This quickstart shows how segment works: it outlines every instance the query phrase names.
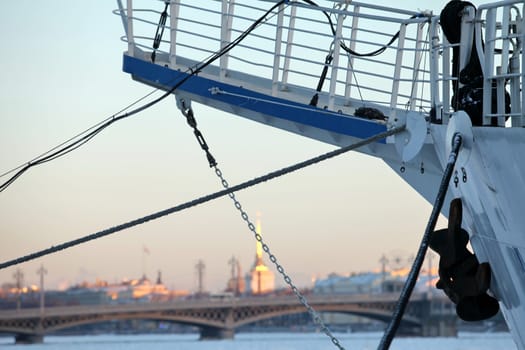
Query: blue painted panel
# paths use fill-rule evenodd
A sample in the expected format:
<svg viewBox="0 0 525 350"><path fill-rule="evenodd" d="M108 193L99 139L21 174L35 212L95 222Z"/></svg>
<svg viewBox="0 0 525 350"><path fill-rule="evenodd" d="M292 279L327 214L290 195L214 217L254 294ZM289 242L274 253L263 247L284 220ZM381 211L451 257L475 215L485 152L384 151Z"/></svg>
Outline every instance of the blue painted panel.
<svg viewBox="0 0 525 350"><path fill-rule="evenodd" d="M211 99L247 109L280 119L294 122L341 134L359 138L367 138L387 130L385 125L364 119L328 111L315 107L290 101L259 93L240 87L227 84L195 75L186 81L178 90L198 95ZM123 71L131 74L136 78L168 90L178 82L185 78L188 74L132 57L124 55ZM212 86L231 93L242 95L242 97L222 94L213 94L209 91ZM381 143L386 142L382 139Z"/></svg>

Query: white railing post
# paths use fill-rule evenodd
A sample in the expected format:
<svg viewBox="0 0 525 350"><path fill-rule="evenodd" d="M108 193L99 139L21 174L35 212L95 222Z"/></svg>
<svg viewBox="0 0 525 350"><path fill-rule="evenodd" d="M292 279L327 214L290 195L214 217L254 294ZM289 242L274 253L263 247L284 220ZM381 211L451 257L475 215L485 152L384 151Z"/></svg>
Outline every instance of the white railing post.
<svg viewBox="0 0 525 350"><path fill-rule="evenodd" d="M494 72L494 55L495 47L496 25L496 10L492 8L487 10L486 18L485 41L485 61L483 87L483 125L490 125L492 119L489 115L492 111L492 87Z"/></svg>
<svg viewBox="0 0 525 350"><path fill-rule="evenodd" d="M351 94L352 86L354 71L354 55L348 55L348 61L346 78L345 87L345 100L349 101ZM356 5L353 10L354 14L352 21L349 48L350 50L355 51L357 38L359 17L360 7Z"/></svg>
<svg viewBox="0 0 525 350"><path fill-rule="evenodd" d="M498 77L496 79L496 100L497 126L505 126L505 116L504 118L505 108L505 79L500 76L507 73L503 71L501 66L496 67L496 73ZM495 92L491 91L491 96ZM493 107L491 103L491 112Z"/></svg>
<svg viewBox="0 0 525 350"><path fill-rule="evenodd" d="M520 90L521 84L520 68L519 55L513 55L510 60L510 72L513 76L510 80L511 109L512 118L511 121L511 127L523 127L523 118L521 112L523 111L522 106L523 100L522 102Z"/></svg>
<svg viewBox="0 0 525 350"><path fill-rule="evenodd" d="M344 20L346 15L339 13L337 19L336 33L333 44L333 57L331 74L330 81L329 93L328 108L330 110L334 110L336 88L337 86L337 79L339 63L340 53L341 48L340 45L342 37L342 29Z"/></svg>
<svg viewBox="0 0 525 350"><path fill-rule="evenodd" d="M127 0L127 25L128 47L128 55L134 57L134 49L135 45L134 43L133 22L133 15L132 4L132 0Z"/></svg>
<svg viewBox="0 0 525 350"><path fill-rule="evenodd" d="M521 92L520 96L521 100L521 115L520 122L522 126L525 125L525 122L523 114L525 112L525 57L524 43L525 37L525 15L521 18L521 22L518 27L522 29L519 32L521 37L521 68L520 75L519 79L521 80ZM522 15L525 10L525 3L522 9ZM519 68L519 63L517 65ZM517 57L520 57L518 54Z"/></svg>
<svg viewBox="0 0 525 350"><path fill-rule="evenodd" d="M524 102L521 95L521 91L523 80L523 73L520 69L520 60L523 49L523 40L525 34L523 24L525 23L519 15L517 15L515 21L516 21L515 28L516 28L515 33L522 37L517 39L517 45L513 47L513 53L510 59L510 72L512 76L510 80L511 110L512 115L511 124L512 127L522 127L524 122L522 114L523 109L522 105Z"/></svg>
<svg viewBox="0 0 525 350"><path fill-rule="evenodd" d="M423 30L425 23L416 24L417 28L416 41L414 56L414 61L413 68L414 66L412 77L412 86L410 95L409 106L410 111L414 111L416 107L418 87L419 83L419 75L420 67L422 63L421 59L423 54L421 49L422 47L422 36Z"/></svg>
<svg viewBox="0 0 525 350"><path fill-rule="evenodd" d="M392 110L396 108L398 103L398 97L400 81L401 73L403 58L403 54L405 42L406 30L406 24L401 24L399 32L398 43L395 66L394 71L390 104L390 107Z"/></svg>
<svg viewBox="0 0 525 350"><path fill-rule="evenodd" d="M497 72L498 76L496 81L497 85L497 89L496 91L497 95L496 104L497 102L498 124L500 126L505 126L505 109L506 105L505 100L505 78L501 76L501 74L505 75L509 73L509 55L510 41L509 37L510 31L509 32L510 20L510 6L503 6L503 14L501 32L502 43L501 62L498 68L499 72Z"/></svg>
<svg viewBox="0 0 525 350"><path fill-rule="evenodd" d="M449 121L444 119L445 112L448 112L449 104L445 99L450 99L449 93L450 85L450 63L449 50L446 46L446 38L441 43L438 33L438 21L437 17L432 17L430 24L430 40L429 45L431 45L429 58L430 74L430 82L431 106L434 111L436 120L440 120L444 123ZM443 49L442 68L442 79L440 83L439 71L440 49ZM440 98L440 84L441 86L443 97L443 102Z"/></svg>
<svg viewBox="0 0 525 350"><path fill-rule="evenodd" d="M176 58L177 54L176 50L177 46L177 37L178 21L180 10L180 0L172 0L170 7L170 53L169 60L171 67L175 67L176 63Z"/></svg>
<svg viewBox="0 0 525 350"><path fill-rule="evenodd" d="M231 30L233 18L234 0L222 0L221 21L221 39L220 48L222 49L228 45L231 41ZM220 57L220 79L223 80L227 75L229 56L229 52Z"/></svg>
<svg viewBox="0 0 525 350"><path fill-rule="evenodd" d="M294 37L294 33L295 23L297 8L296 6L291 6L290 16L288 30L285 54L283 67L282 82L282 88L286 88L288 81L288 73L289 73L291 57Z"/></svg>
<svg viewBox="0 0 525 350"><path fill-rule="evenodd" d="M502 49L501 60L501 68L504 74L508 73L509 54L510 44L509 36L510 30L509 32L510 24L510 7L506 5L503 9L503 16L501 26Z"/></svg>
<svg viewBox="0 0 525 350"><path fill-rule="evenodd" d="M279 5L279 11L277 19L276 35L275 40L274 56L272 78L272 96L277 96L279 87L279 82L280 62L281 56L282 38L284 18L284 4Z"/></svg>
<svg viewBox="0 0 525 350"><path fill-rule="evenodd" d="M451 75L451 49L450 44L443 34L443 51L442 74L442 99L441 101L443 106L442 119L443 124L447 124L452 111L450 103L451 103L451 87L455 83L454 79ZM436 97L436 102L438 101ZM438 55L438 52L435 53Z"/></svg>

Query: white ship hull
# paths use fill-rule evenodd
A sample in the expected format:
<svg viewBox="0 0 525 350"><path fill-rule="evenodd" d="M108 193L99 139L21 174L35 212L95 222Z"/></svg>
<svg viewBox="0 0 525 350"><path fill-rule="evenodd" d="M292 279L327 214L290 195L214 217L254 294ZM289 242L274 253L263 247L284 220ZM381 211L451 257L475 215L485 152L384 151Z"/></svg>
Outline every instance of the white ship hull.
<svg viewBox="0 0 525 350"><path fill-rule="evenodd" d="M473 146L467 160L456 165L456 169L465 168L466 182L463 182L460 169L458 187L452 185L448 195L462 199L464 208L463 217L463 226L470 234L470 241L479 261L489 261L493 276L490 290L498 300L519 349L525 348L525 322L525 311L523 303L525 296L525 252L524 239L525 217L521 212L525 206L525 194L523 188L525 168L521 160L525 147L524 141L525 133L524 128L503 128L473 128ZM445 146L443 130L434 130L437 151L444 155Z"/></svg>
<svg viewBox="0 0 525 350"><path fill-rule="evenodd" d="M150 48L156 22L142 22L132 18L141 14L130 0L120 11L127 33L128 51L124 56L124 70L136 80L168 91L179 81L191 77L174 92L178 101L202 103L239 116L338 146L345 146L398 125L406 125L407 130L386 140L363 147L359 151L382 159L430 203L434 201L450 149L451 135L458 131L464 139L443 211L447 216L450 200L460 197L463 203L463 228L469 233L472 247L480 262L489 262L492 273L490 292L498 301L519 349L525 350L525 217L525 164L522 160L525 153L524 87L522 42L525 38L525 23L521 15L524 9L523 1L506 1L479 8L477 13L466 11L461 44L483 39L485 52L478 48L485 74L485 88L498 85L497 97L504 102L504 89L510 89L512 111L505 111L503 102L499 102L496 114L486 102L481 126L472 127L467 115L450 107L453 80L450 65L452 50L445 39L439 37L439 22L436 16L355 3L323 1L325 8L309 6L303 2L283 3L258 27L254 39L221 55L213 64L199 70L199 59L223 48L275 1L257 2L251 8L244 1L212 1L207 8L184 1L175 1L170 6L165 40L159 41L160 48ZM369 52L381 48L397 30L398 34L394 45L386 45L381 53L365 59L342 51L342 42L347 48ZM371 108L385 116L384 120L370 119L356 116L360 107ZM323 11L328 12L333 20L333 33L323 34ZM325 88L315 89L324 66L328 66ZM362 25L373 28L361 40L357 28ZM462 66L467 64L470 52L467 46L460 59ZM144 26L148 35L135 32L137 26ZM316 92L320 101L314 106L310 101ZM328 51L332 56L329 64L324 58ZM486 126L496 118L499 126ZM504 52L494 54L496 45ZM384 26L378 34L377 25Z"/></svg>

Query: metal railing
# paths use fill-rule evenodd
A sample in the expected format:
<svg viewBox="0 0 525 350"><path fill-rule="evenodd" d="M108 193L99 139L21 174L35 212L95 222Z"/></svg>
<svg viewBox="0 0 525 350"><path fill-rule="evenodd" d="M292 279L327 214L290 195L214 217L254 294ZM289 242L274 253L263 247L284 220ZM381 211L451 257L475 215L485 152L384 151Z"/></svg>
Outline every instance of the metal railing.
<svg viewBox="0 0 525 350"><path fill-rule="evenodd" d="M455 109L452 105L453 83L457 78L451 75L452 46L441 35L438 17L427 13L419 13L357 2L321 0L318 7L299 1L284 2L273 12L265 17L257 29L231 51L221 57L205 74L215 74L214 79L233 83L238 75L257 77L256 81L266 83L250 87L272 95L287 98L315 94L324 66L328 65L325 83L319 93L319 106L334 111L373 105L389 116L393 110L418 111L426 115L433 114L445 124ZM491 124L496 117L500 126L510 117L512 121L509 126L523 126L525 80L522 44L524 39L523 0L508 0L480 7L476 13L470 12L463 19L462 47L476 39L477 48L484 73L483 124ZM170 35L163 39L157 51L158 63L179 69L186 63L204 61L230 43L278 1L210 0L197 2L189 0L172 0L170 4L169 21L165 31ZM127 27L128 54L147 60L152 49L153 39L163 3L140 0L128 0L124 19ZM461 63L463 68L468 61L469 50L462 50ZM508 87L511 101L509 112L505 105L505 97ZM382 51L376 55L357 55L376 51ZM496 102L492 103L492 92L495 88ZM157 9L140 9L151 5ZM251 86L249 79L242 86ZM395 34L395 39L388 45Z"/></svg>
<svg viewBox="0 0 525 350"><path fill-rule="evenodd" d="M511 117L511 125L520 127L525 125L523 115L525 99L524 59L523 44L525 37L525 22L522 16L525 6L524 1L505 1L498 6L494 4L480 7L476 16L475 32L478 33L477 37L484 37L484 53L481 47L481 43L477 43L478 51L484 76L483 124L488 126L495 117L499 126L503 126L507 117ZM510 91L510 111L506 105L507 86ZM484 36L480 35L483 22L486 26ZM500 49L498 53L496 48ZM521 5L521 9L517 6Z"/></svg>
<svg viewBox="0 0 525 350"><path fill-rule="evenodd" d="M452 88L453 83L459 77L452 77L451 70L452 47L460 45L459 72L467 66L471 57L473 47L479 58L482 75L482 90L479 94L480 98L480 125L520 127L524 126L523 112L525 111L525 79L524 75L525 67L523 45L525 38L525 23L522 15L525 9L525 3L521 0L509 0L483 5L476 9L468 7L463 17L461 43L454 45L448 44L445 37L442 44L436 46L435 50L442 52L442 66L439 81L443 104L442 116L445 123L457 108L451 101L458 101L450 94L459 93ZM464 82L458 81L458 91L464 86Z"/></svg>

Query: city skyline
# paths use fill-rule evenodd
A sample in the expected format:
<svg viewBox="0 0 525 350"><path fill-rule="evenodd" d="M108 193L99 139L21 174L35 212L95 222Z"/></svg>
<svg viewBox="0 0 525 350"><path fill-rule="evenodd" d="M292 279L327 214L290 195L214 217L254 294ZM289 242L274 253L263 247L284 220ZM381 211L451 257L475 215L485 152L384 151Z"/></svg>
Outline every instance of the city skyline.
<svg viewBox="0 0 525 350"><path fill-rule="evenodd" d="M151 254L149 248L144 245L142 249L143 260L141 273L134 275L116 276L112 279L103 278L87 271L81 271L75 280L62 280L59 285L49 285L48 278L56 281L56 276L49 272L43 264L33 274L19 267L15 268L10 280L0 280L0 286L12 285L18 288L29 287L39 287L44 280L44 288L50 290L63 290L88 283L97 283L101 282L114 283L119 283L133 280L146 279L150 281L155 281L162 275L163 271L153 267L149 269L144 267L149 265L145 256ZM300 286L304 288L312 288L316 280L325 279L335 274L341 276L349 276L364 273L378 273L382 271L397 274L406 274L414 256L399 250L390 252L388 257L384 254L377 260L378 266L370 271L333 271L323 275L311 276L310 284ZM232 260L236 261L236 257L232 256L225 262L223 270L223 286L212 290L206 289L206 261L198 258L192 268L195 273L195 279L192 286L178 285L176 289L173 281L167 281L163 279L163 284L173 289L187 290L193 293L207 292L211 293L227 291L231 277L231 266ZM256 244L255 253L256 257L255 261L241 266L241 271L247 271L240 277L244 280L250 273L250 268L255 269L257 263L263 263L272 270L273 265L265 263L267 259L262 254L261 244ZM285 282L280 280L276 271L277 281L276 289L286 288ZM437 274L436 256L434 253L432 260L433 275ZM199 281L199 271L198 267L202 267L203 281ZM198 282L202 282L204 287L201 292ZM429 265L424 265L423 270L427 269ZM259 222L257 227L261 227Z"/></svg>
<svg viewBox="0 0 525 350"><path fill-rule="evenodd" d="M163 271L159 270L146 272L143 270L142 274L117 277L112 280L97 277L87 276L80 280L70 281L60 286L49 286L47 280L50 273L43 264L34 274L24 270L20 267L16 268L10 280L0 281L0 289L8 287L19 289L40 290L42 285L46 291L62 291L72 288L87 286L92 287L126 283L133 281L148 281L152 283L160 282L170 290L183 290L193 294L227 292L230 287L231 276L231 263L237 261L233 255L225 265L230 266L225 268L223 288L216 290L207 290L205 277L206 264L204 260L199 259L194 266L196 281L195 286L180 286L174 288L172 281L166 281L163 277ZM404 252L398 251L392 253L388 259L384 254L378 261L380 266L372 271L361 271L333 272L324 275L314 276L310 284L300 287L308 289L314 288L316 281L329 279L335 276L344 277L372 274L388 274L389 276L400 277L407 276L413 257ZM247 272L239 276L244 280L248 281L252 272L249 267L245 267ZM203 290L199 289L199 266L203 274ZM433 263L430 272L434 279L437 275L437 265ZM427 278L429 265L422 267L421 277ZM288 288L283 283L270 290L275 291ZM250 294L256 294L260 293L252 287L250 291L243 288L242 292L246 291ZM257 265L252 262L250 265L254 272ZM435 261L435 254L433 254L433 262ZM256 257L256 263L261 261Z"/></svg>
<svg viewBox="0 0 525 350"><path fill-rule="evenodd" d="M0 213L1 231L0 258L2 262L110 227L220 190L221 186L171 97L144 112L109 127L84 146L64 157L31 169L0 194ZM4 44L0 65L4 71L0 87L0 174L22 164L120 110L153 90L133 80L121 70L122 55L127 45L118 39L124 35L120 18L110 13L116 6L114 2L95 1L79 10L63 0L39 6L28 0L0 4L0 35ZM358 153L351 153L241 192L237 196L252 221L261 211L265 241L298 286L305 286L315 276L377 269L381 255L398 249L415 253L432 207L381 161ZM43 264L48 271L47 280L50 286L91 276L111 281L126 275L140 276L143 268L142 251L145 245L151 252L146 265L150 272L161 270L165 280L190 288L195 283L194 264L201 258L207 263L207 288L214 290L224 289L228 274L228 258L235 254L244 268L252 262L255 239L228 198L223 198L126 231L1 271L0 282L9 281L18 267L37 281L36 271ZM233 185L331 150L332 146L258 124L194 103L195 118L229 184ZM438 1L430 8L438 13L447 1ZM406 1L406 7L420 8L420 2ZM276 273L276 285L283 285L282 278ZM444 226L443 217L437 227Z"/></svg>

